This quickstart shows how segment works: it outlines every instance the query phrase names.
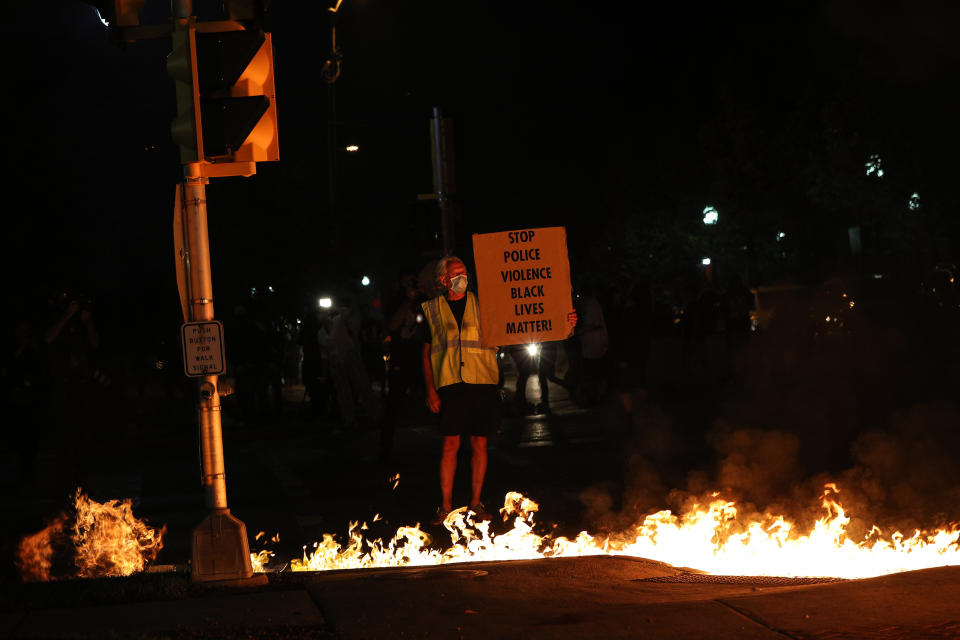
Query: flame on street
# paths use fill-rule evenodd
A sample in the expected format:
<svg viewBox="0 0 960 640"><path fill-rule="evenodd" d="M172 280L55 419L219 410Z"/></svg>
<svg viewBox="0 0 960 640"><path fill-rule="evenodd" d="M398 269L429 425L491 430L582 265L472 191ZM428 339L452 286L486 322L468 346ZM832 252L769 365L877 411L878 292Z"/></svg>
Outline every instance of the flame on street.
<svg viewBox="0 0 960 640"><path fill-rule="evenodd" d="M133 516L131 500L110 500L102 504L90 498L78 488L70 513L62 513L44 529L21 540L16 553L16 564L24 581L45 581L58 578L124 576L143 571L162 549L165 527L156 530Z"/></svg>
<svg viewBox="0 0 960 640"><path fill-rule="evenodd" d="M876 524L863 539L854 540L846 532L850 519L838 500L836 485L827 484L821 502L825 514L803 533L782 516L768 516L746 523L739 518L735 503L716 497L706 505L695 505L686 513L678 516L666 510L649 515L629 530L615 535L595 536L583 531L574 538L542 536L534 532L534 517L538 504L515 491L507 494L501 514L505 522L513 519L512 529L494 534L491 521L475 522L466 506L450 513L444 523L452 542L444 551L432 546L431 536L418 526L400 527L389 541L366 539L362 532L368 527L352 522L346 543L342 545L329 533L289 564L292 571L310 571L426 565L471 561L493 561L606 554L641 557L715 574L773 576L861 578L938 566L960 565L960 525L929 532L917 530L908 536L898 532L886 537ZM267 570L268 555L251 553L258 570Z"/></svg>

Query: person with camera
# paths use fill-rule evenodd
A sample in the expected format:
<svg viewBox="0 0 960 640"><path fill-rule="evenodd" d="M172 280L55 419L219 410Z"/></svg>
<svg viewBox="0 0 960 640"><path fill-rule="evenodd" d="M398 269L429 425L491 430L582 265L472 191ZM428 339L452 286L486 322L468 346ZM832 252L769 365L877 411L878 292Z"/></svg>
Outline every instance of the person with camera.
<svg viewBox="0 0 960 640"><path fill-rule="evenodd" d="M62 490L73 491L87 481L87 471L93 467L94 432L98 427L95 413L100 394L100 373L94 362L96 352L100 345L100 336L93 318L91 298L65 289L57 293L52 301L52 318L43 335L46 348L52 399L51 407L56 433L58 479Z"/></svg>

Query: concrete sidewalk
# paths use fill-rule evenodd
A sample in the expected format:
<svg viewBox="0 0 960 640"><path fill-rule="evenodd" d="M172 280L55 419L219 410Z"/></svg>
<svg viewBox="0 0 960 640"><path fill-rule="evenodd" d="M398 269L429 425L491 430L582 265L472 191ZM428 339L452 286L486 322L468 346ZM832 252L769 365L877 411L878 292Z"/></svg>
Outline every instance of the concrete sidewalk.
<svg viewBox="0 0 960 640"><path fill-rule="evenodd" d="M0 613L0 632L11 638L242 638L518 638L654 638L686 639L879 638L960 638L960 567L937 568L870 579L813 584L785 579L747 578L732 579L699 574L644 559L602 556L525 561L459 564L364 571L270 574L270 586L231 591L217 590L177 600L69 608L19 610Z"/></svg>

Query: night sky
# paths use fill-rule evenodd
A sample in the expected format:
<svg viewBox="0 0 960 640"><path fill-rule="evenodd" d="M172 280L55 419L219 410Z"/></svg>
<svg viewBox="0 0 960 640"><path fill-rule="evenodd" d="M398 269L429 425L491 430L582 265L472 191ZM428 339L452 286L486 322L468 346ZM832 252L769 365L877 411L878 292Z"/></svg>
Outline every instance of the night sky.
<svg viewBox="0 0 960 640"><path fill-rule="evenodd" d="M342 75L336 82L336 211L331 215L328 177L328 87L319 74L330 44L327 4L273 1L269 14L275 49L281 162L259 167L257 177L214 180L208 191L215 292L226 298L269 284L296 296L307 289L369 272L382 283L395 279L398 269L422 267L435 247L436 213L415 198L431 190L428 126L433 106L455 121L458 252L469 254L469 234L530 226L566 225L575 279L599 278L624 264L655 279L685 270L705 252L751 255L729 258L734 270L752 263L754 280L822 276L848 255L846 228L860 225L878 268L905 264L918 270L955 255L957 195L954 188L959 9L950 2L893 3L881 9L850 1L758 3L471 3L344 0L337 19L337 39L343 55ZM165 73L166 40L115 46L90 4L63 1L33 6L8 15L3 37L14 44L7 149L7 270L29 291L66 285L176 313L171 234L173 191L181 169L167 129L175 111L172 82ZM721 213L718 228L704 231L701 211L710 204ZM148 3L144 23L163 21L169 3ZM865 164L873 153L881 158L885 176L866 176ZM917 192L922 207L911 212L906 203ZM342 151L347 144L360 145L357 155Z"/></svg>

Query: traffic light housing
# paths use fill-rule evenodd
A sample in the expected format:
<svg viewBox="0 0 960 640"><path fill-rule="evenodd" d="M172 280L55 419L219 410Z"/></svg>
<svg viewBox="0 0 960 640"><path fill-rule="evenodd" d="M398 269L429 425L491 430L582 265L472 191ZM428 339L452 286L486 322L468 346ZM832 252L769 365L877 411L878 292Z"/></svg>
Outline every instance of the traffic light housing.
<svg viewBox="0 0 960 640"><path fill-rule="evenodd" d="M167 60L168 73L174 78L177 96L177 116L171 127L172 137L180 148L181 162L185 164L196 162L219 166L207 168L206 175L248 175L256 171L249 163L279 160L276 98L274 80L272 38L258 28L243 29L237 22L203 23L185 21L173 33L173 50Z"/></svg>
<svg viewBox="0 0 960 640"><path fill-rule="evenodd" d="M181 163L186 164L199 161L203 158L203 142L200 136L202 129L200 122L201 110L197 80L196 35L195 30L191 25L186 28L177 28L172 34L172 50L167 59L167 72L174 79L177 105L177 116L171 125L171 134L174 141L179 146Z"/></svg>
<svg viewBox="0 0 960 640"><path fill-rule="evenodd" d="M205 157L212 161L252 162L271 161L279 159L277 132L277 120L271 35L256 29L199 34L197 38L198 81L202 114L202 129Z"/></svg>

